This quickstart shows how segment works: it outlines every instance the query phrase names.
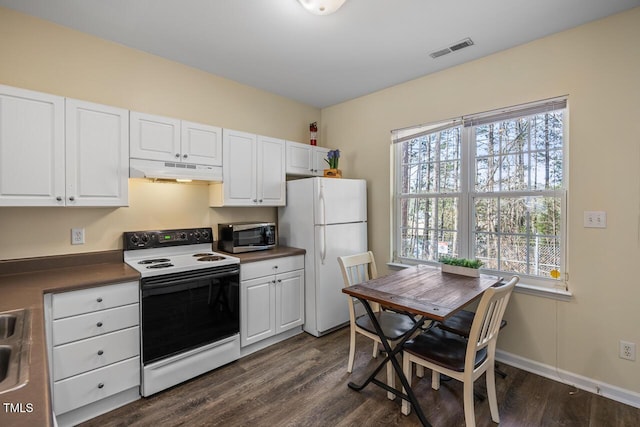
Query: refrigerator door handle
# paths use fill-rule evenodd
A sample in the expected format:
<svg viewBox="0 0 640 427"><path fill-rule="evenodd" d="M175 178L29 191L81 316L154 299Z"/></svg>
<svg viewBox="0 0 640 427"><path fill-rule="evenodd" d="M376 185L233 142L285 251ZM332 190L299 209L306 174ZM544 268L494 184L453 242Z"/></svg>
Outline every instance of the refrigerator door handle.
<svg viewBox="0 0 640 427"><path fill-rule="evenodd" d="M323 229L322 231L321 252L321 264L325 265L326 251L326 206L324 194L324 187L322 181L320 181L319 195L319 199L320 211L322 216L321 220L321 224Z"/></svg>
<svg viewBox="0 0 640 427"><path fill-rule="evenodd" d="M326 225L322 225L322 238L320 243L321 245L321 251L320 249L321 255L320 253L321 264L324 265L325 263L327 247L326 242L326 229L327 229Z"/></svg>
<svg viewBox="0 0 640 427"><path fill-rule="evenodd" d="M318 198L319 200L320 212L321 216L320 221L319 223L322 225L326 225L326 205L324 191L324 187L322 181L320 181Z"/></svg>

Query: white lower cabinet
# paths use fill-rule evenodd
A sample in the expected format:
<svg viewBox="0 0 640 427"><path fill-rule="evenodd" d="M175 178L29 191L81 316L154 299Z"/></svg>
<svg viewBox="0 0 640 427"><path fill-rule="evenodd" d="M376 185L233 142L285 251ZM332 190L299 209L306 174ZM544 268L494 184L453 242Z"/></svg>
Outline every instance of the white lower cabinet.
<svg viewBox="0 0 640 427"><path fill-rule="evenodd" d="M45 314L53 408L59 426L73 425L114 409L139 398L140 370L139 287L138 282L128 282L62 293L45 295Z"/></svg>
<svg viewBox="0 0 640 427"><path fill-rule="evenodd" d="M242 348L277 335L303 324L304 320L304 254L267 260L241 264L240 302L241 306L240 333Z"/></svg>

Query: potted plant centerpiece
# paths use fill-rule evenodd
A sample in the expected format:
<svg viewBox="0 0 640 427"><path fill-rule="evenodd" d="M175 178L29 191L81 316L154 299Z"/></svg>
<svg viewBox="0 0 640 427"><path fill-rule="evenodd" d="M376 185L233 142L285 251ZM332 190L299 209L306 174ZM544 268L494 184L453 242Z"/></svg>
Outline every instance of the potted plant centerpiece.
<svg viewBox="0 0 640 427"><path fill-rule="evenodd" d="M463 275L473 277L479 277L479 269L483 264L483 262L477 259L472 260L463 258L445 256L441 256L439 260L442 272Z"/></svg>
<svg viewBox="0 0 640 427"><path fill-rule="evenodd" d="M338 165L340 156L340 152L339 149L329 151L325 160L329 165L329 169L324 169L324 176L327 177L341 178L342 174L340 169L338 169Z"/></svg>

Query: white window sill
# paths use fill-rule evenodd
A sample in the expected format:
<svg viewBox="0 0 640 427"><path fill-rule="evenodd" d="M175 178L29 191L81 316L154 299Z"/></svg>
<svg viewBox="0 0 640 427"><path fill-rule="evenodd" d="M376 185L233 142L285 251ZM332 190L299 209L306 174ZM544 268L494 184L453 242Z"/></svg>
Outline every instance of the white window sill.
<svg viewBox="0 0 640 427"><path fill-rule="evenodd" d="M573 298L573 294L570 291L539 286L519 282L516 286L514 292L519 293L558 300L561 301L569 301ZM391 262L386 265L392 270L401 270L405 268L411 267L411 265Z"/></svg>

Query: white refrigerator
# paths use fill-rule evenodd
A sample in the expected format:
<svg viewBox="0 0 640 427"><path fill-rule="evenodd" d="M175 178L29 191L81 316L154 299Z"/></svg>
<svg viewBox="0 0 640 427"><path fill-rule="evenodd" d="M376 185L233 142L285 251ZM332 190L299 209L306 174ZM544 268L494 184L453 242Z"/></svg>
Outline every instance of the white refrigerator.
<svg viewBox="0 0 640 427"><path fill-rule="evenodd" d="M278 232L279 244L305 249L305 317L304 330L315 336L320 336L349 322L347 296L341 292L344 283L337 259L338 257L367 251L367 197L365 180L330 178L306 178L287 182L286 206L278 209Z"/></svg>

